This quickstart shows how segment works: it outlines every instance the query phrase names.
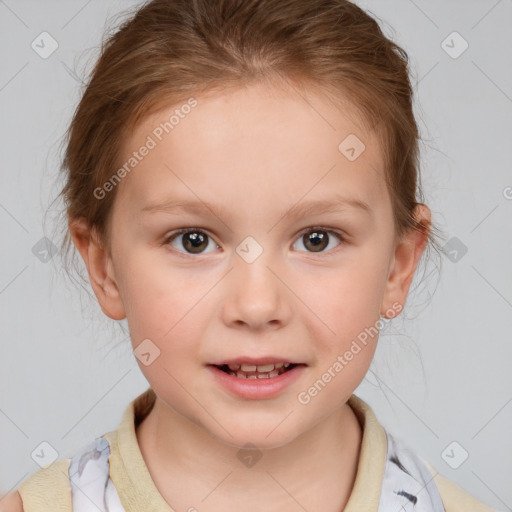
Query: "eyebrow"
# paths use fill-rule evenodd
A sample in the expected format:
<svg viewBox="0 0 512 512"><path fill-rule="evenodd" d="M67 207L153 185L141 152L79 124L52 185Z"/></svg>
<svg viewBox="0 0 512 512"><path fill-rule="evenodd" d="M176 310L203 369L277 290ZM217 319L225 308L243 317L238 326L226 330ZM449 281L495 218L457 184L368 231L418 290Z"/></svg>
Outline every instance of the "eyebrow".
<svg viewBox="0 0 512 512"><path fill-rule="evenodd" d="M302 217L313 214L317 214L334 213L347 210L349 208L370 215L373 213L369 204L357 198L346 197L337 195L326 200L320 200L300 201L282 214L281 219L285 217ZM141 211L150 213L161 212L172 214L177 214L181 211L204 213L209 211L219 218L224 217L228 217L228 211L221 205L213 205L204 201L170 199L162 202L154 203L149 204L143 207Z"/></svg>

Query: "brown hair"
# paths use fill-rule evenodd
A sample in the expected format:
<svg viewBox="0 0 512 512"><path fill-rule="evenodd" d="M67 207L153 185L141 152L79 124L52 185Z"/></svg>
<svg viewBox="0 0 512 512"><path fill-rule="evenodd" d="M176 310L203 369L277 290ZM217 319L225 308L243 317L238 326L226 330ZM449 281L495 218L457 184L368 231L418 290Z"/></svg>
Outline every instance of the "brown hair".
<svg viewBox="0 0 512 512"><path fill-rule="evenodd" d="M156 0L144 4L103 42L100 56L70 125L62 168L67 178L61 193L65 201L67 219L83 218L96 229L105 246L109 246L109 217L116 194L116 187L102 199L95 198L94 190L109 180L119 166L120 148L135 126L144 116L195 95L261 81L286 82L299 89L322 91L341 102L347 100L356 110L363 122L377 134L385 155L384 175L392 202L397 236L411 229L424 230L424 226L416 223L413 214L415 206L423 201L419 171L419 133L413 112L413 92L409 77L407 53L385 36L374 19L353 3L344 0ZM436 228L433 224L428 234L427 254L431 245L438 250ZM70 233L66 232L63 249L67 253L71 245Z"/></svg>

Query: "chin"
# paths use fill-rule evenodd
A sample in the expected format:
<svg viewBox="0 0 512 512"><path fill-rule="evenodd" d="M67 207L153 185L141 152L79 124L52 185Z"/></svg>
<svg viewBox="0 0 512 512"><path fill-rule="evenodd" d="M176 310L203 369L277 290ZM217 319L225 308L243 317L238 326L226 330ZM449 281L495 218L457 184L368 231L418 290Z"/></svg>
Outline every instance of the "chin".
<svg viewBox="0 0 512 512"><path fill-rule="evenodd" d="M236 424L226 424L225 427L232 436L222 429L212 433L216 439L226 445L239 450L250 450L252 449L269 450L281 447L290 443L298 436L294 433L283 430L278 432L276 426L279 422L274 422L267 424L254 425Z"/></svg>

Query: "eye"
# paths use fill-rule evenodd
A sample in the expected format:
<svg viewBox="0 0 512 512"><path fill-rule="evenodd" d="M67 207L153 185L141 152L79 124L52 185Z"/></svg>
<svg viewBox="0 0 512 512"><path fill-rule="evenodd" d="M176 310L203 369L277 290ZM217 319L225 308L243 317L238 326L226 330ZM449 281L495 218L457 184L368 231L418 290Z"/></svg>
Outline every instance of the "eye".
<svg viewBox="0 0 512 512"><path fill-rule="evenodd" d="M168 244L186 254L202 254L212 252L218 247L208 234L201 230L193 228L187 228L176 231L165 240L164 244ZM300 233L300 237L294 245L294 249L296 244L302 242L307 251L315 253L326 252L330 252L333 248L333 238L339 239L339 246L344 242L343 236L329 229L318 227L308 228ZM207 247L211 247L211 251L206 251Z"/></svg>
<svg viewBox="0 0 512 512"><path fill-rule="evenodd" d="M214 247L218 247L209 236L203 231L192 228L185 229L179 230L166 239L165 244L169 244L182 252L190 254L201 254L205 252L204 249L213 244ZM179 246L180 245L185 249L183 252ZM209 243L210 240L212 244Z"/></svg>
<svg viewBox="0 0 512 512"><path fill-rule="evenodd" d="M302 242L308 251L309 252L329 252L332 248L332 235L340 241L340 246L344 239L340 234L328 229L314 227L316 228L308 228L300 233L301 237L297 240L296 244ZM323 249L329 247L331 248L327 251Z"/></svg>

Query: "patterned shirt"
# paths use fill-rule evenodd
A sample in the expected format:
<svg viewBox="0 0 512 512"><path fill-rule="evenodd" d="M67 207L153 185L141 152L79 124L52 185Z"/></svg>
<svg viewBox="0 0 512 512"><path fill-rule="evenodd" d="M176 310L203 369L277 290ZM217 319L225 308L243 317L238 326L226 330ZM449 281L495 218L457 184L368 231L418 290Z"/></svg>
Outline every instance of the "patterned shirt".
<svg viewBox="0 0 512 512"><path fill-rule="evenodd" d="M58 460L46 468L38 471L23 482L18 489L24 505L24 512L88 512L92 510L104 512L174 512L157 490L142 456L136 437L136 427L150 411L157 397L150 387L129 404L118 429L98 437L69 459ZM441 475L403 442L397 439L383 428L368 405L356 395L352 395L348 402L360 422L363 433L356 479L344 512L493 512L493 510Z"/></svg>

